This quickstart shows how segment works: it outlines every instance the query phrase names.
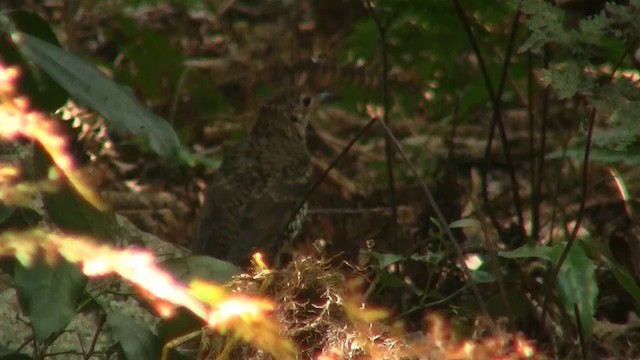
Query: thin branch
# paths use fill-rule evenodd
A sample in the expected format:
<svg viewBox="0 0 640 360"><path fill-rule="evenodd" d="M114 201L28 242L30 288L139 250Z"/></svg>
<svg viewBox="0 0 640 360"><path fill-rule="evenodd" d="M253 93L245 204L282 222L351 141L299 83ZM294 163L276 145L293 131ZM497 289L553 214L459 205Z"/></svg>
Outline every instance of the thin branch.
<svg viewBox="0 0 640 360"><path fill-rule="evenodd" d="M85 359L89 360L93 355L94 353L96 344L103 327L106 322L106 316L104 312L102 312L99 320L98 325L93 337L89 348L85 356Z"/></svg>
<svg viewBox="0 0 640 360"><path fill-rule="evenodd" d="M514 324L515 317L508 298L503 276L494 243L490 240L490 233L487 227L488 227L485 221L481 221L482 237L484 246L486 249L489 255L491 269L493 274L496 278L498 286L500 299L509 317L509 324L511 328L515 330L515 322Z"/></svg>
<svg viewBox="0 0 640 360"><path fill-rule="evenodd" d="M37 349L35 342L35 334L34 336L33 334L28 337L16 348L15 347L15 352L19 353L20 352L30 343L33 341L34 343L34 349Z"/></svg>
<svg viewBox="0 0 640 360"><path fill-rule="evenodd" d="M523 214L516 176L510 149L508 139L502 118L501 109L502 96L507 76L507 73L515 43L516 32L521 14L518 10L514 16L511 34L502 66L502 70L497 92L494 91L485 62L472 30L466 14L461 5L459 0L452 0L454 7L459 18L469 39L470 44L476 56L484 82L492 104L493 111L492 122L485 152L485 156L488 162L495 126L497 125L499 132L506 162L509 169L509 173L511 184L511 188L518 225L521 233L525 235ZM486 194L488 165L482 171L483 200L488 207L488 195ZM497 229L502 236L503 232L496 219L492 218L492 222L494 226L498 225Z"/></svg>
<svg viewBox="0 0 640 360"><path fill-rule="evenodd" d="M588 359L586 346L584 336L584 332L582 322L580 317L580 313L578 304L574 303L573 305L574 309L574 314L576 321L576 325L581 352L582 358L583 360L587 360Z"/></svg>
<svg viewBox="0 0 640 360"><path fill-rule="evenodd" d="M546 86L543 92L543 98L538 149L537 168L532 168L532 170L536 175L536 182L532 189L532 193L536 195L532 198L532 203L533 209L532 216L535 221L532 225L531 240L537 242L540 224L540 212L542 185L544 178L544 172L546 148L546 128L548 123L550 98L550 87ZM543 62L545 70L549 68L549 53L545 47L545 49Z"/></svg>
<svg viewBox="0 0 640 360"><path fill-rule="evenodd" d="M537 172L535 171L537 158L533 155L536 153L535 138L535 126L534 103L534 85L533 62L533 54L529 51L527 51L527 109L528 131L530 161L530 177L531 197L531 230L530 235L531 243L535 243L538 237L539 229L539 202L540 202L538 190L536 187L537 182L536 178Z"/></svg>
<svg viewBox="0 0 640 360"><path fill-rule="evenodd" d="M551 271L546 286L546 292L542 307L541 320L541 328L543 328L550 303L551 294L555 285L555 281L566 258L577 237L579 231L584 217L584 212L586 205L586 201L588 194L589 162L593 133L597 112L595 105L592 110L588 127L584 151L581 191L581 199L577 217L573 228L566 245L556 265L550 267ZM630 47L622 55L613 69L608 79L607 83L611 82L622 63L629 52Z"/></svg>
<svg viewBox="0 0 640 360"><path fill-rule="evenodd" d="M541 321L541 326L544 326L549 306L552 291L555 285L555 281L564 262L570 250L574 243L581 225L586 204L586 200L588 191L588 175L590 151L594 125L597 112L594 106L592 110L587 133L585 147L585 153L583 161L583 165L581 191L581 200L576 221L565 247L556 265L555 266L551 265L551 270L546 287L546 292L542 308Z"/></svg>
<svg viewBox="0 0 640 360"><path fill-rule="evenodd" d="M316 180L307 192L298 205L293 213L292 217L288 223L294 219L296 215L302 208L310 196L315 190L324 180L328 175L329 173L348 152L353 146L368 130L376 121L376 119L371 119L349 142L341 152L325 170L321 176Z"/></svg>
<svg viewBox="0 0 640 360"><path fill-rule="evenodd" d="M482 313L490 323L493 333L497 333L497 329L489 313L480 293L478 286L471 276L470 271L465 261L464 254L450 228L440 209L427 185L421 177L418 171L412 163L391 131L383 121L378 121L388 135L399 154L405 163L419 182L423 191L427 197L429 203L433 208L437 218L448 237L456 254L460 268L461 268L469 286L470 287Z"/></svg>
<svg viewBox="0 0 640 360"><path fill-rule="evenodd" d="M389 117L388 115L390 103L388 80L389 63L388 58L388 49L386 37L386 31L393 16L389 18L387 24L383 25L370 0L366 0L365 4L374 22L380 37L381 49L381 55L383 64L381 77L382 77L383 102L384 112L384 123L389 124ZM398 252L397 245L397 227L398 221L396 201L396 191L393 162L394 156L394 149L388 134L385 138L385 151L388 182L389 204L391 208L391 215L392 219L391 228L391 248L393 252Z"/></svg>

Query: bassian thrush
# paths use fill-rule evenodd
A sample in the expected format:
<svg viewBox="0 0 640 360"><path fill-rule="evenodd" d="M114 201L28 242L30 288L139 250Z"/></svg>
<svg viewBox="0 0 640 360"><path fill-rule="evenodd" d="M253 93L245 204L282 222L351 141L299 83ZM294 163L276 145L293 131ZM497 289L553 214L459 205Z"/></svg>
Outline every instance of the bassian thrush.
<svg viewBox="0 0 640 360"><path fill-rule="evenodd" d="M306 132L309 116L328 96L324 93L313 96L297 90L291 90L265 103L260 109L258 117L248 136L225 155L222 163L206 191L205 200L200 212L196 233L191 246L193 253L209 255L239 265L245 264L255 250L260 250L269 258L277 258L279 251L296 236L300 229L307 210L306 202L294 216L309 189L312 166L306 140Z"/></svg>

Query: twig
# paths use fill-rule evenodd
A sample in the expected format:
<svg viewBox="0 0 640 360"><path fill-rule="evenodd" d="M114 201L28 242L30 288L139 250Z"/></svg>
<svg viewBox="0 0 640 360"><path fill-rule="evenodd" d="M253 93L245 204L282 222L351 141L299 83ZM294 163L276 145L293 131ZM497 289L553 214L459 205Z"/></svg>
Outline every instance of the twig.
<svg viewBox="0 0 640 360"><path fill-rule="evenodd" d="M15 347L15 352L18 353L22 351L22 349L26 347L29 343L33 341L34 343L34 349L37 349L35 341L35 337L36 336L32 335L28 337L16 348Z"/></svg>
<svg viewBox="0 0 640 360"><path fill-rule="evenodd" d="M491 99L493 112L492 121L485 151L485 165L482 170L482 197L493 225L503 237L500 224L491 209L487 187L487 179L488 165L495 126L498 126L506 162L508 166L516 214L521 235L525 235L523 214L520 199L514 165L512 160L501 112L502 99L510 63L515 45L515 41L520 20L521 14L519 10L515 13L510 32L510 36L502 66L497 92L494 92L485 63L466 16L458 0L453 0L454 5L478 60L485 83ZM513 322L514 318L508 299L496 252L493 243L489 240L487 231L483 231L484 235L483 239L489 254L492 271L497 280L501 300L509 316L510 326L514 326Z"/></svg>
<svg viewBox="0 0 640 360"><path fill-rule="evenodd" d="M170 118L169 116L170 123L174 124L177 112L178 104L180 99L180 95L185 85L186 79L191 71L191 67L185 66L180 76L176 85L176 89L174 95L172 99L170 110Z"/></svg>
<svg viewBox="0 0 640 360"><path fill-rule="evenodd" d="M465 12L458 0L452 0L455 9L467 35L471 46L476 56L484 82L492 104L493 112L492 121L484 157L488 160L493 139L495 126L497 125L502 145L506 163L509 169L509 173L511 184L511 188L518 225L521 235L525 234L523 214L513 162L505 129L502 119L501 108L502 95L515 42L515 35L521 14L518 10L514 16L513 27L502 67L502 71L497 92L494 91L485 62L468 20ZM492 214L487 193L487 171L488 165L482 170L483 198L486 204L488 213ZM502 237L504 232L493 215L490 219Z"/></svg>
<svg viewBox="0 0 640 360"><path fill-rule="evenodd" d="M93 337L89 348L85 356L85 360L89 360L94 353L95 347L96 344L101 331L106 321L106 316L104 312L102 312L100 317L96 331Z"/></svg>
<svg viewBox="0 0 640 360"><path fill-rule="evenodd" d="M527 111L529 139L529 152L532 156L530 158L530 164L531 170L530 175L531 197L531 226L530 239L532 244L537 241L539 230L539 202L540 202L538 190L536 187L537 182L536 178L537 172L535 171L537 158L534 154L536 153L535 138L535 117L533 109L534 109L534 88L533 59L533 54L529 51L527 51ZM542 121L544 121L544 110L543 112ZM544 102L548 101L545 95Z"/></svg>
<svg viewBox="0 0 640 360"><path fill-rule="evenodd" d="M581 352L583 360L587 360L588 359L586 346L584 337L584 333L580 315L579 307L577 303L573 303L574 310L574 314L576 321L576 325Z"/></svg>
<svg viewBox="0 0 640 360"><path fill-rule="evenodd" d="M382 64L383 62L381 78L382 76L383 101L384 113L383 118L385 123L389 125L389 97L388 74L389 69L388 54L388 50L386 38L386 31L393 16L389 17L387 24L383 25L370 0L366 0L365 4L374 22L380 37ZM397 226L398 222L397 217L394 170L393 165L394 153L390 138L386 135L385 140L385 152L388 181L389 203L391 210L392 223L391 224L391 248L393 252L398 252L397 245Z"/></svg>
<svg viewBox="0 0 640 360"><path fill-rule="evenodd" d="M366 132L376 121L376 119L371 119L349 142L338 156L334 160L325 170L321 176L315 181L311 187L307 192L296 208L290 220L291 221L295 218L296 214L300 211L310 196L315 190L324 180L328 175L329 173L354 145Z"/></svg>
<svg viewBox="0 0 640 360"><path fill-rule="evenodd" d="M450 240L458 258L458 263L464 274L468 284L472 291L482 313L488 320L493 332L497 334L497 329L495 324L492 319L482 298L478 286L471 276L470 271L465 261L463 252L455 238L448 224L427 185L421 177L419 173L406 154L399 143L386 124L382 121L378 121L390 138L393 144L405 163L419 182L442 227Z"/></svg>
<svg viewBox="0 0 640 360"><path fill-rule="evenodd" d="M539 138L537 164L537 169L532 167L532 171L535 175L537 181L533 184L532 193L532 227L531 236L532 242L537 241L540 224L540 210L542 187L544 176L544 171L546 147L546 128L548 123L550 96L550 88L548 85L543 92L543 99ZM544 62L544 68L548 70L550 61L548 53L545 48L543 63Z"/></svg>
<svg viewBox="0 0 640 360"><path fill-rule="evenodd" d="M565 247L555 266L551 265L550 272L546 286L546 292L542 308L541 321L541 327L543 329L550 302L551 293L555 285L555 281L568 254L576 239L582 224L588 191L589 160L594 127L597 113L595 105L592 110L588 127L585 144L584 151L581 191L581 199L577 217L572 231ZM607 83L611 82L617 71L620 67L631 47L629 46L620 58L613 69L608 79Z"/></svg>
<svg viewBox="0 0 640 360"><path fill-rule="evenodd" d="M64 329L58 329L50 335L44 340L42 344L42 348L40 349L39 354L35 357L44 357L49 356L46 352L60 336L66 332L68 331Z"/></svg>

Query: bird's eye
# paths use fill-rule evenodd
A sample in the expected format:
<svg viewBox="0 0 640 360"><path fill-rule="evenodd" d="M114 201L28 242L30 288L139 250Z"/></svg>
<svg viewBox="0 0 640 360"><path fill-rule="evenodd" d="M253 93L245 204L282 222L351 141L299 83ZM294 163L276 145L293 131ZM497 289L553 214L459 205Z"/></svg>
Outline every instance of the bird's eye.
<svg viewBox="0 0 640 360"><path fill-rule="evenodd" d="M301 101L304 107L308 107L311 103L312 100L310 96L309 96L306 95L301 98Z"/></svg>

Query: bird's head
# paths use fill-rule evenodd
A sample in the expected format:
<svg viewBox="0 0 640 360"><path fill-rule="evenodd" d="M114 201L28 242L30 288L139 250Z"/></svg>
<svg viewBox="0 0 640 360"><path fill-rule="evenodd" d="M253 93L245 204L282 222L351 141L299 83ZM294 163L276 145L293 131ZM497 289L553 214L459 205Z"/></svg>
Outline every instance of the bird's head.
<svg viewBox="0 0 640 360"><path fill-rule="evenodd" d="M326 102L330 97L330 93L321 93L313 94L296 89L285 92L279 96L273 98L262 106L256 127L256 131L260 127L268 127L273 129L284 130L289 135L297 139L304 139L310 115L314 113L321 104Z"/></svg>

